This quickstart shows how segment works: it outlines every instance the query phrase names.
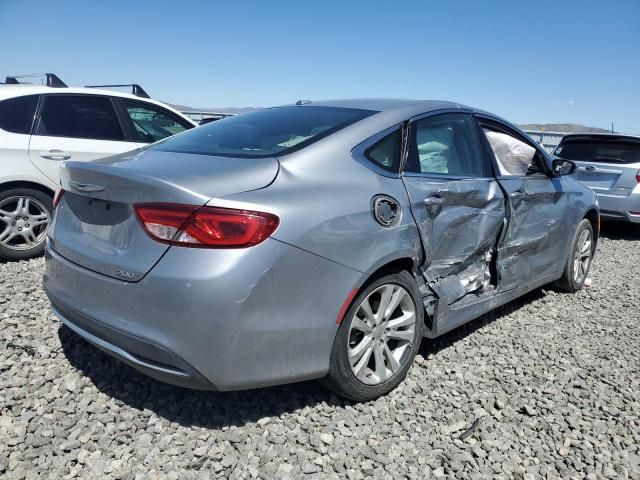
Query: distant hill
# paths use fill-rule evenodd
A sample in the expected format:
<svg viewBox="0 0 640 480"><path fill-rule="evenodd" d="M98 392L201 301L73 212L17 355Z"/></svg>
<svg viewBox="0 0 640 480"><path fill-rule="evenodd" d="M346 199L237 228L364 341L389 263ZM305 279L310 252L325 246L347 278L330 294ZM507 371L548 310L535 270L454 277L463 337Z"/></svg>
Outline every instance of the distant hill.
<svg viewBox="0 0 640 480"><path fill-rule="evenodd" d="M236 114L249 112L253 111L258 110L258 108L252 107L193 107L165 102L166 103L175 109L179 111L209 112L224 113Z"/></svg>
<svg viewBox="0 0 640 480"><path fill-rule="evenodd" d="M553 132L576 133L610 133L610 130L600 128L584 126L584 125L568 123L562 124L520 124L519 127L524 130L550 131Z"/></svg>

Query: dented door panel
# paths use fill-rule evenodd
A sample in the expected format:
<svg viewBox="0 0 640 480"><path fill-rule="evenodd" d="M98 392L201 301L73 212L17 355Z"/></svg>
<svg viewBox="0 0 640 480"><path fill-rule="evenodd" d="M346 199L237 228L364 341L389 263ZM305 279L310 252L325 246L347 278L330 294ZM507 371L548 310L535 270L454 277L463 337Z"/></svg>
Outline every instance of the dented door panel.
<svg viewBox="0 0 640 480"><path fill-rule="evenodd" d="M502 177L498 179L508 196L509 219L505 237L498 250L499 254L498 268L500 281L499 286L502 291L517 287L526 281L531 281L562 270L566 259L566 251L564 247L571 235L574 225L572 219L567 218L568 206L568 196L564 190L561 181L540 175L531 177Z"/></svg>
<svg viewBox="0 0 640 480"><path fill-rule="evenodd" d="M423 273L428 285L440 300L452 304L472 292L477 293L492 291L496 280L492 274L492 266L495 262L495 247L504 224L505 214L505 198L497 181L492 178L464 179L442 179L405 175L404 181L410 198L412 212L421 233L425 255Z"/></svg>
<svg viewBox="0 0 640 480"><path fill-rule="evenodd" d="M569 208L569 197L560 178L551 176L548 155L523 133L497 119L482 114L479 118L480 135L506 197L506 214L507 226L498 245L498 291L508 291L529 282L534 282L542 278L558 277L565 265L567 250L575 226Z"/></svg>

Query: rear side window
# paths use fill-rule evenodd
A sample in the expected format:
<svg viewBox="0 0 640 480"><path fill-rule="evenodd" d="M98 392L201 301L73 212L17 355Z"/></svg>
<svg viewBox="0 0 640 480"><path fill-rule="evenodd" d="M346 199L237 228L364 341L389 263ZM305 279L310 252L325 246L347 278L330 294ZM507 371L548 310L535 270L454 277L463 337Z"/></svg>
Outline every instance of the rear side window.
<svg viewBox="0 0 640 480"><path fill-rule="evenodd" d="M109 97L103 96L79 95L45 95L44 104L37 132L38 135L101 140L124 140L124 135L113 105Z"/></svg>
<svg viewBox="0 0 640 480"><path fill-rule="evenodd" d="M0 102L0 129L13 133L26 134L30 134L33 121L37 105L38 99L38 95L28 95L5 100Z"/></svg>
<svg viewBox="0 0 640 480"><path fill-rule="evenodd" d="M396 131L386 136L370 147L366 150L365 155L371 162L388 171L397 173L399 169L401 151L402 135L402 130L396 130Z"/></svg>
<svg viewBox="0 0 640 480"><path fill-rule="evenodd" d="M640 162L640 139L636 140L625 141L618 138L606 139L570 139L561 142L554 152L555 155L561 158L569 160L584 160L592 162L610 162L623 164Z"/></svg>
<svg viewBox="0 0 640 480"><path fill-rule="evenodd" d="M135 137L136 141L144 143L150 143L161 140L165 138L193 127L194 126L158 107L138 102L123 100L122 103L127 113L133 124Z"/></svg>
<svg viewBox="0 0 640 480"><path fill-rule="evenodd" d="M425 174L439 174L456 175L470 177L481 177L485 175L483 159L478 143L473 119L468 114L444 114L416 121L412 130L409 157L404 171Z"/></svg>
<svg viewBox="0 0 640 480"><path fill-rule="evenodd" d="M375 111L345 108L304 106L270 108L223 119L199 127L170 138L150 148L157 150L175 152L235 157L256 158L283 155L293 152L375 113Z"/></svg>

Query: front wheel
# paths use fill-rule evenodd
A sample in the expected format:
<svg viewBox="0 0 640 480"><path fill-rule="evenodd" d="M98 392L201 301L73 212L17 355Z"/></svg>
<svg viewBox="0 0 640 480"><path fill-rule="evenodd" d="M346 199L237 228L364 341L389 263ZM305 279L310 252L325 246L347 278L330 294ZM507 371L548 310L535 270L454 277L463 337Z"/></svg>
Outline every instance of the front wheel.
<svg viewBox="0 0 640 480"><path fill-rule="evenodd" d="M561 289L571 293L575 293L583 287L588 274L593 254L595 241L591 222L587 219L583 219L578 226L575 233L570 254L561 279L557 282L557 286Z"/></svg>
<svg viewBox="0 0 640 480"><path fill-rule="evenodd" d="M374 399L391 391L405 378L419 348L422 337L424 321L424 311L416 282L407 271L395 274L387 275L372 282L360 292L345 315L335 339L331 354L329 372L321 382L327 387L342 396L355 401L366 401Z"/></svg>
<svg viewBox="0 0 640 480"><path fill-rule="evenodd" d="M0 260L22 260L41 255L44 249L47 228L51 220L52 208L52 197L40 191L26 188L22 189L13 189L0 192Z"/></svg>

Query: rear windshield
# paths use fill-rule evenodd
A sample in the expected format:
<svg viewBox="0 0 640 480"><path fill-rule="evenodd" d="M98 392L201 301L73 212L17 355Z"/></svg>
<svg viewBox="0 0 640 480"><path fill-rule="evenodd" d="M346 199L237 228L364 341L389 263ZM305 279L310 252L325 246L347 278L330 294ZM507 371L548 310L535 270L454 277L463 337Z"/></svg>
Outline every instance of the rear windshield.
<svg viewBox="0 0 640 480"><path fill-rule="evenodd" d="M582 160L594 162L635 163L640 161L640 139L636 142L617 139L606 140L606 139L577 139L564 141L557 147L554 153L557 156L569 160Z"/></svg>
<svg viewBox="0 0 640 480"><path fill-rule="evenodd" d="M270 108L227 118L198 127L153 145L151 149L163 151L234 157L247 157L254 158L284 155L300 149L343 128L375 113L375 111L345 108L303 106Z"/></svg>

